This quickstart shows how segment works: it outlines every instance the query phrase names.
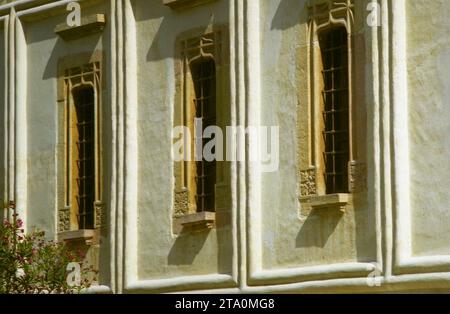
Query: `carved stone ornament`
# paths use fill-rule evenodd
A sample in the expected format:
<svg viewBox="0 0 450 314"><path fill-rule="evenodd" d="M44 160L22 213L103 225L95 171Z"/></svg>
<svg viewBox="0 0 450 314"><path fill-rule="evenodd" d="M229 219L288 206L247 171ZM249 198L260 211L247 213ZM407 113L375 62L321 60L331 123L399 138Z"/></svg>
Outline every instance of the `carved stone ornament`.
<svg viewBox="0 0 450 314"><path fill-rule="evenodd" d="M317 194L316 179L316 169L317 168L313 167L306 170L300 171L300 188L301 196L303 197Z"/></svg>
<svg viewBox="0 0 450 314"><path fill-rule="evenodd" d="M220 59L222 55L221 32L219 31L214 31L209 33L203 34L199 36L187 39L182 42L182 53L185 60L189 63L201 58L209 58L214 59L217 64L221 63Z"/></svg>
<svg viewBox="0 0 450 314"><path fill-rule="evenodd" d="M184 188L174 192L174 217L180 217L185 215L188 214L189 210L188 189Z"/></svg>
<svg viewBox="0 0 450 314"><path fill-rule="evenodd" d="M354 19L353 11L354 7L354 0L309 0L308 6L310 21L314 21L315 20L318 26L323 26L329 24L335 24L339 20L347 24L347 28Z"/></svg>
<svg viewBox="0 0 450 314"><path fill-rule="evenodd" d="M69 231L70 229L70 207L68 206L58 210L58 232L62 232Z"/></svg>
<svg viewBox="0 0 450 314"><path fill-rule="evenodd" d="M351 161L350 163L349 161L349 191L352 193L356 193L365 191L367 188L367 168L365 163L355 161Z"/></svg>
<svg viewBox="0 0 450 314"><path fill-rule="evenodd" d="M105 203L98 201L97 200L94 204L95 222L94 228L95 226L96 230L97 228L101 228L106 226L106 208Z"/></svg>

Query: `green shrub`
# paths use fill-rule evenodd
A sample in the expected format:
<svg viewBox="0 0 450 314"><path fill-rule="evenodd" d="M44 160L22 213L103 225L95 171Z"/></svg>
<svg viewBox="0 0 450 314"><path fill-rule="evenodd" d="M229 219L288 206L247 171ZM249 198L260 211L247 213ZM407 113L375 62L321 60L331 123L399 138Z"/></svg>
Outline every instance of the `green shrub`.
<svg viewBox="0 0 450 314"><path fill-rule="evenodd" d="M63 242L46 241L44 232L36 230L28 234L24 233L22 220L14 212L12 221L4 220L0 227L0 293L31 293L35 294L40 293L77 293L90 286L97 273L92 266L87 266L84 261L84 255L80 250L76 253ZM74 265L69 263L78 263L79 267L79 277L73 277L73 271L67 266ZM82 278L82 280L73 280L73 278Z"/></svg>

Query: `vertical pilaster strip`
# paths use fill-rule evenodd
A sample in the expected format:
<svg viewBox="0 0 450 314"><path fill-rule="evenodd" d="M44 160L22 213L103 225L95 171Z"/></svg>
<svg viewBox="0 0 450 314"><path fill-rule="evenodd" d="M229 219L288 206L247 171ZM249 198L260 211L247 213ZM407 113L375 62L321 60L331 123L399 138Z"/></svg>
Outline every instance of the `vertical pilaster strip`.
<svg viewBox="0 0 450 314"><path fill-rule="evenodd" d="M123 223L124 197L123 193L124 191L124 109L124 72L123 37L123 1L119 0L116 0L116 48L117 53L116 57L117 83L116 105L117 123L116 127L117 141L117 154L116 165L117 173L116 182L117 186L116 195L116 256L117 263L116 274L116 293L122 293L123 289L123 280L124 274L123 270L125 263L123 252L124 227Z"/></svg>
<svg viewBox="0 0 450 314"><path fill-rule="evenodd" d="M5 78L4 83L4 153L4 186L3 197L4 203L7 203L9 198L9 158L9 154L10 150L9 145L9 136L10 132L9 127L9 110L10 112L9 103L9 16L5 16L5 19L3 20L4 26L4 41L5 45L4 56L4 69L3 74ZM7 211L3 213L3 218L7 217L9 213Z"/></svg>
<svg viewBox="0 0 450 314"><path fill-rule="evenodd" d="M247 197L246 207L247 213L247 224L249 232L248 239L248 247L252 246L251 252L248 256L249 269L251 274L262 269L262 259L261 252L262 248L261 237L261 213L261 175L259 143L260 129L261 98L260 41L260 4L259 0L249 0L245 2L245 54L244 58L245 62L246 104L246 127L255 128L255 132L248 132L246 145L247 155L246 171Z"/></svg>
<svg viewBox="0 0 450 314"><path fill-rule="evenodd" d="M16 118L15 122L16 142L16 156L15 171L16 175L15 190L15 197L17 212L22 220L23 219L25 230L27 226L27 186L28 182L27 169L28 158L27 153L27 71L27 50L25 37L21 21L16 16L15 21L16 26L15 39L16 39L15 46L16 69L15 70L15 83L16 87L15 92L15 102Z"/></svg>
<svg viewBox="0 0 450 314"><path fill-rule="evenodd" d="M235 64L236 82L235 80L236 92L236 124L238 127L245 126L246 105L245 92L245 86L244 47L244 4L245 0L235 0L234 14L235 28L235 49L236 53ZM239 285L241 289L245 288L247 275L247 237L246 214L246 164L238 158L236 165L237 171L237 207L238 223L239 245L239 253L240 257L239 264ZM239 132L236 140L238 156L241 156L240 150L245 149L245 137L239 136Z"/></svg>
<svg viewBox="0 0 450 314"><path fill-rule="evenodd" d="M117 201L115 196L117 192L117 170L116 166L117 162L117 84L117 73L116 69L117 55L116 37L117 35L116 12L116 1L110 1L110 15L111 19L110 26L111 31L110 34L110 47L111 54L109 67L111 72L111 79L109 83L111 110L111 136L112 140L111 149L111 165L110 169L111 173L110 196L110 211L108 216L109 218L109 228L110 260L110 267L111 271L110 282L111 289L113 292L117 292L117 271L116 248L116 213Z"/></svg>
<svg viewBox="0 0 450 314"><path fill-rule="evenodd" d="M8 92L7 90L8 98L8 172L8 197L7 201L15 201L15 80L15 17L15 12L12 7L8 20L9 24L8 31Z"/></svg>
<svg viewBox="0 0 450 314"><path fill-rule="evenodd" d="M236 60L237 50L236 35L237 21L235 11L236 8L234 0L229 2L229 34L230 54L229 58L230 66L230 108L231 126L236 126L237 120L237 86L236 82L237 76ZM231 186L232 204L231 215L232 227L231 229L233 245L232 268L233 279L235 282L239 282L239 270L240 252L238 225L238 211L237 204L238 206L237 192L238 190L237 161L230 161L230 168L231 176L230 180ZM234 150L237 146L237 140L234 135L230 140L231 149ZM228 133L227 136L231 136Z"/></svg>
<svg viewBox="0 0 450 314"><path fill-rule="evenodd" d="M391 95L390 64L390 10L388 0L381 0L381 22L382 24L380 34L381 41L379 44L381 62L380 63L380 102L381 106L380 111L381 120L380 122L381 158L380 162L381 176L381 203L383 224L384 228L383 231L384 258L383 262L384 266L384 274L385 278L390 278L392 271L392 251L393 247L392 238L392 215L391 184L391 145L390 141L391 123Z"/></svg>
<svg viewBox="0 0 450 314"><path fill-rule="evenodd" d="M125 237L124 241L125 249L125 277L124 288L129 283L137 281L138 262L137 257L137 214L138 207L137 203L138 179L138 157L137 110L138 106L137 91L137 61L136 38L136 23L131 2L130 0L125 0L124 7L124 50L125 60L124 64L125 84L125 138L124 147L125 151L124 176L125 183L124 206L124 215Z"/></svg>
<svg viewBox="0 0 450 314"><path fill-rule="evenodd" d="M392 22L391 45L392 70L391 74L392 86L392 153L394 166L393 185L393 199L395 228L395 244L396 248L395 259L396 264L406 257L411 256L411 236L410 197L409 193L410 185L409 153L408 118L407 58L406 47L407 43L406 22L406 4L405 0L390 1L391 5Z"/></svg>
<svg viewBox="0 0 450 314"><path fill-rule="evenodd" d="M370 182L373 182L373 188L369 189L368 196L373 202L375 223L376 249L376 260L380 270L384 270L383 251L383 241L381 203L381 162L380 113L380 78L379 27L370 25L366 22L366 43L369 55L365 62L370 62L371 66L368 69L366 80L366 86L367 92L366 97L368 106L367 108L369 113L367 123L369 132L368 147L368 164L371 169L368 173L370 173L372 177ZM378 9L379 5L378 0L370 0Z"/></svg>

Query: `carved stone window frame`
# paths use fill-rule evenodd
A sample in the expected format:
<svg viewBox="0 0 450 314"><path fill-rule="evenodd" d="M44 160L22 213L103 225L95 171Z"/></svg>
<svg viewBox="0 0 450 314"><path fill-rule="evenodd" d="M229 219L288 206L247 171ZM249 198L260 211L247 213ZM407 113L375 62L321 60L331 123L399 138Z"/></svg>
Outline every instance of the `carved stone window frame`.
<svg viewBox="0 0 450 314"><path fill-rule="evenodd" d="M61 58L58 63L58 106L59 126L59 144L58 153L59 157L58 178L58 228L59 238L65 239L69 239L77 229L76 214L71 203L72 183L71 173L72 163L70 149L70 133L71 121L70 117L74 101L72 92L76 87L88 86L93 88L95 105L94 103L95 129L94 135L95 147L95 192L94 213L94 229L99 229L105 225L105 207L103 199L103 179L102 136L102 101L105 88L103 80L103 54L100 50L93 53L83 53L71 56Z"/></svg>
<svg viewBox="0 0 450 314"><path fill-rule="evenodd" d="M308 28L308 60L309 68L308 72L309 106L309 121L307 158L309 167L301 169L299 174L300 184L300 198L302 202L310 203L310 198L314 197L316 203L321 196L327 197L325 183L322 174L324 167L321 157L321 126L320 122L322 102L321 98L322 84L320 69L321 54L319 36L323 32L338 27L343 27L347 30L348 76L349 136L349 153L348 174L349 194L365 191L365 163L356 160L355 139L355 126L353 122L354 109L354 61L353 52L354 42L353 38L354 16L354 0L310 0L307 7L309 15ZM342 202L340 208L342 209Z"/></svg>
<svg viewBox="0 0 450 314"><path fill-rule="evenodd" d="M189 65L200 58L208 58L214 60L216 69L216 124L224 130L230 121L229 68L227 26L211 26L206 29L197 29L188 31L182 34L177 38L176 47L175 71L176 75L176 90L173 126L189 126L192 137L194 134L189 122L186 111L193 96L194 89L192 83L192 77ZM226 162L217 162L216 187L216 213L208 213L208 219L201 218L191 204L189 193L189 161L174 162L174 175L173 226L173 234L179 234L183 228L188 231L194 224L196 229L212 228L214 224L210 220L215 220L215 216L227 216L230 209L231 186L230 181L230 169ZM193 217L199 217L202 221L193 221ZM191 149L192 155L195 150ZM193 140L190 145L194 145Z"/></svg>

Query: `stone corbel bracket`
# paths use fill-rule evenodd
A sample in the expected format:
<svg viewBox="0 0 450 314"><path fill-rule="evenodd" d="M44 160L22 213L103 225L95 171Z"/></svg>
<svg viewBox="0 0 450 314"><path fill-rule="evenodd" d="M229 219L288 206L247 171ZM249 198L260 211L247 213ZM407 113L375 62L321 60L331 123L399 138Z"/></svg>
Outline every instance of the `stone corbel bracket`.
<svg viewBox="0 0 450 314"><path fill-rule="evenodd" d="M332 209L334 208L339 209L340 212L345 213L347 205L351 200L351 195L349 194L337 193L339 194L335 194L316 196L310 196L308 199L308 204L314 209Z"/></svg>
<svg viewBox="0 0 450 314"><path fill-rule="evenodd" d="M106 19L104 14L94 14L81 19L81 24L78 26L70 26L66 23L64 23L57 25L54 32L64 40L67 41L78 39L87 36L97 33L102 32L106 24Z"/></svg>
<svg viewBox="0 0 450 314"><path fill-rule="evenodd" d="M82 229L78 230L68 231L58 233L58 240L64 242L69 242L73 243L77 242L81 242L88 246L99 243L98 242L98 237L95 230L89 229Z"/></svg>
<svg viewBox="0 0 450 314"><path fill-rule="evenodd" d="M182 227L190 231L203 231L214 228L215 223L215 212L198 212L200 213L189 214L184 216L180 218L180 223Z"/></svg>

